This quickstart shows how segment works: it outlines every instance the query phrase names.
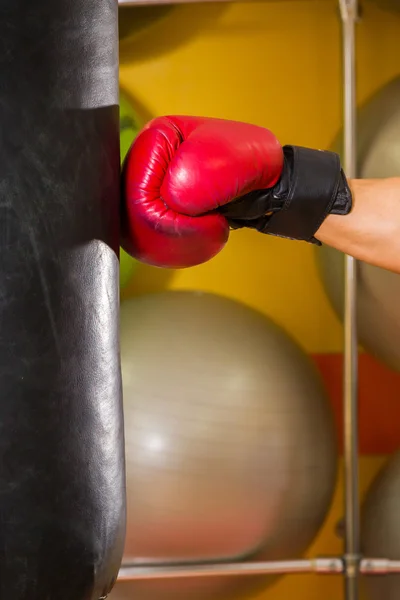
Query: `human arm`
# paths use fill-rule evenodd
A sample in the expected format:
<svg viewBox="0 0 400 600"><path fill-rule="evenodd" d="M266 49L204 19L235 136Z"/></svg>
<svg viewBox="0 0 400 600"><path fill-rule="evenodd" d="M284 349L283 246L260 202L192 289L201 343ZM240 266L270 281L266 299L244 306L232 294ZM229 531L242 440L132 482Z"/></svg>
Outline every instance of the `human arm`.
<svg viewBox="0 0 400 600"><path fill-rule="evenodd" d="M347 216L328 215L314 236L321 242L367 263L393 271L400 274L400 177L384 179L357 179L349 182L352 193L353 203L351 212Z"/></svg>
<svg viewBox="0 0 400 600"><path fill-rule="evenodd" d="M177 268L195 266L213 258L227 243L231 229L251 228L263 233L318 244L327 244L357 258L400 273L399 231L400 227L400 179L347 181L338 154L294 146L282 146L274 135L267 129L248 124L209 118L179 116L157 118L139 135L127 157L123 170L122 245L126 251L144 262L161 267Z"/></svg>

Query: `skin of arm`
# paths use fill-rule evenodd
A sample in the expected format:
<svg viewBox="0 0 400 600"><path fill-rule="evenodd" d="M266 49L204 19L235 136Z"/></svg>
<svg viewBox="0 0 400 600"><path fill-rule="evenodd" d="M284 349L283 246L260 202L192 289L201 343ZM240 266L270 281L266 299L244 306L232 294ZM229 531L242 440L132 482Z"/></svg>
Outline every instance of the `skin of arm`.
<svg viewBox="0 0 400 600"><path fill-rule="evenodd" d="M319 241L353 257L368 263L400 274L400 177L394 178L353 180L349 182L353 198L353 206L351 211L347 216L329 215L319 229L315 236Z"/></svg>

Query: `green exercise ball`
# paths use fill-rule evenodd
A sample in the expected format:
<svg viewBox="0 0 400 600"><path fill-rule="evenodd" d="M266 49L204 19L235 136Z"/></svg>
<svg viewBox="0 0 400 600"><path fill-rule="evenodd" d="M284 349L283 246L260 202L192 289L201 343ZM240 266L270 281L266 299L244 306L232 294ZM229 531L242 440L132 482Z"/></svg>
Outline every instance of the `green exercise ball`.
<svg viewBox="0 0 400 600"><path fill-rule="evenodd" d="M121 46L131 41L135 40L150 29L155 24L169 15L174 6L166 4L159 4L161 5L135 6L120 5L118 13L119 21L119 39Z"/></svg>
<svg viewBox="0 0 400 600"><path fill-rule="evenodd" d="M357 265L357 315L359 339L365 350L396 371L400 371L400 275L359 261ZM357 160L358 172L361 178L383 178L400 175L400 76L381 89L358 113L358 153ZM319 272L327 295L334 309L342 320L344 310L344 289L345 255L327 246L316 249ZM341 151L341 137L334 146L335 151Z"/></svg>
<svg viewBox="0 0 400 600"><path fill-rule="evenodd" d="M124 289L128 286L132 279L138 267L138 263L128 254L120 247L120 288Z"/></svg>
<svg viewBox="0 0 400 600"><path fill-rule="evenodd" d="M122 91L120 91L120 156L122 164L133 141L139 132L142 125L127 95ZM137 261L130 256L121 247L120 252L120 286L122 290L130 283L134 275L138 265Z"/></svg>
<svg viewBox="0 0 400 600"><path fill-rule="evenodd" d="M128 95L124 91L120 90L120 151L121 163L124 160L132 143L143 126L139 117L136 112Z"/></svg>
<svg viewBox="0 0 400 600"><path fill-rule="evenodd" d="M124 401L128 515L125 561L188 563L205 561L274 560L300 557L315 539L329 510L336 481L337 454L334 423L330 403L321 378L313 362L289 336L266 316L238 302L212 294L196 292L169 291L129 299L121 306L121 353ZM270 576L240 578L233 576L207 579L138 581L117 584L109 600L237 600L263 589L276 579Z"/></svg>

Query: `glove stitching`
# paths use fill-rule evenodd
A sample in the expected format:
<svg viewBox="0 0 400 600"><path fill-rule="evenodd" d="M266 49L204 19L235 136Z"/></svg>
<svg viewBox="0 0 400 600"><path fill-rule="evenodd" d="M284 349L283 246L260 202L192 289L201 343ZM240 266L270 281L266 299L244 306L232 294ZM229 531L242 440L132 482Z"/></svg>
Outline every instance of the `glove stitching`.
<svg viewBox="0 0 400 600"><path fill-rule="evenodd" d="M168 118L166 119L176 133L181 145L182 145L185 140L182 133L177 126L171 119L170 117L166 117Z"/></svg>

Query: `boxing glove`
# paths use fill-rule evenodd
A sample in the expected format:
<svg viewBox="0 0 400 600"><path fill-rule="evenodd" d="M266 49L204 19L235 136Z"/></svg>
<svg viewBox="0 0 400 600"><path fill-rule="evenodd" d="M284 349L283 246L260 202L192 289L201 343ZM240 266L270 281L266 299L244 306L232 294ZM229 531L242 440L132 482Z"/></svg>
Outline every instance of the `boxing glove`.
<svg viewBox="0 0 400 600"><path fill-rule="evenodd" d="M253 190L273 186L278 180L282 171L283 155L281 145L273 134L266 129L252 125L217 119L175 116L158 118L149 123L135 140L124 162L122 172L122 203L121 245L130 254L143 262L158 266L176 268L192 266L205 262L217 254L227 242L230 228L227 219L216 210L236 198Z"/></svg>
<svg viewBox="0 0 400 600"><path fill-rule="evenodd" d="M158 118L149 123L135 141L123 165L122 180L122 244L125 250L140 260L154 265L174 268L191 266L202 263L216 255L225 245L231 228L249 227L265 233L317 243L315 233L329 213L346 214L351 210L351 194L337 154L293 146L282 147L276 137L268 129L239 122L207 118L177 116Z"/></svg>

